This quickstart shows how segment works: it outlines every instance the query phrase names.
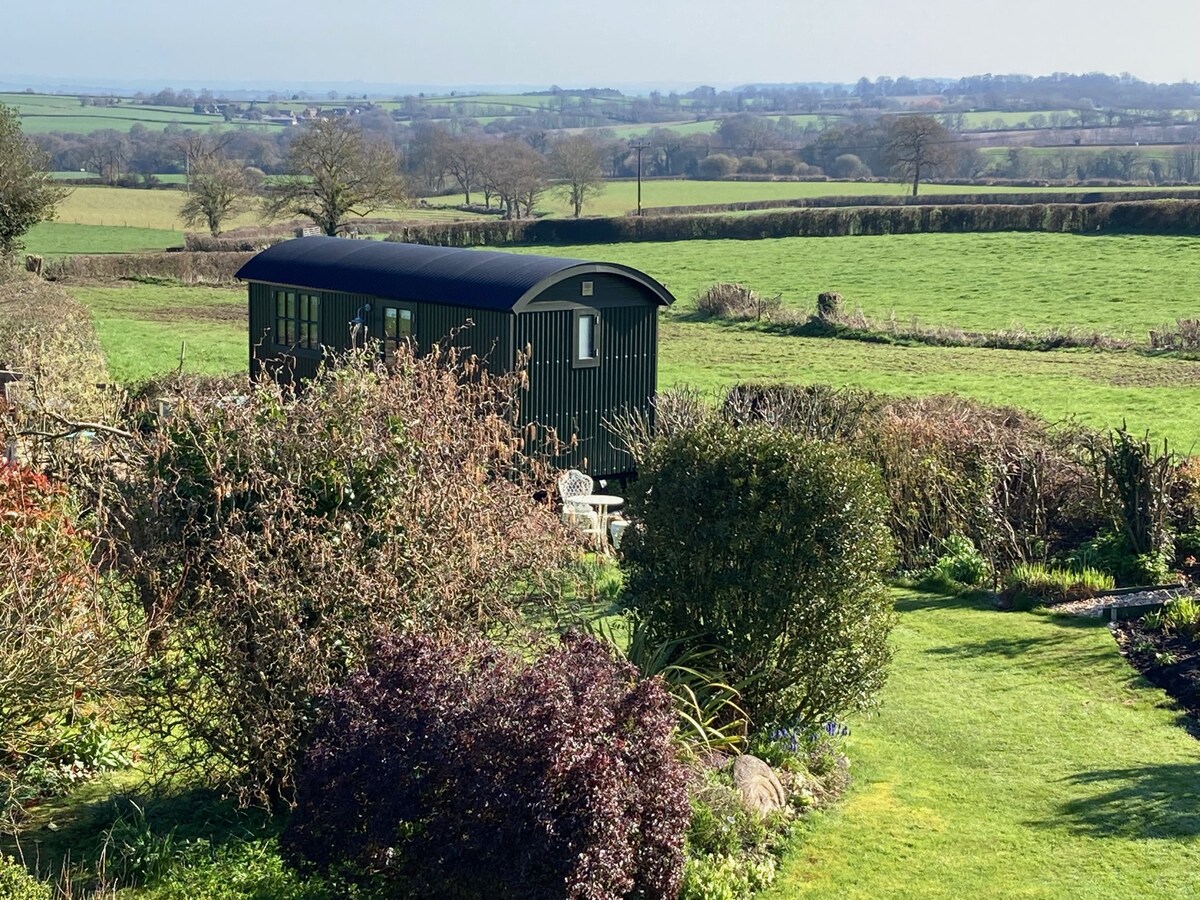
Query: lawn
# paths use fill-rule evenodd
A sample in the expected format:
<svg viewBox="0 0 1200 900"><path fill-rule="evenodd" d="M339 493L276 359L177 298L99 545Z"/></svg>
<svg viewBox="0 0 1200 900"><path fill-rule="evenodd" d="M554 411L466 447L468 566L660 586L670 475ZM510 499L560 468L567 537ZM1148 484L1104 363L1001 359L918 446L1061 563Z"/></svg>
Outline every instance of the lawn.
<svg viewBox="0 0 1200 900"><path fill-rule="evenodd" d="M528 252L607 260L640 268L668 286L680 302L674 313L688 310L696 293L719 281L738 281L769 297L779 294L789 307L812 308L820 291L839 291L849 305L881 319L894 311L899 320L991 331L1019 324L1032 329L1074 327L1111 333L1127 333L1144 341L1147 331L1179 318L1200 318L1200 237L1098 236L1049 233L985 233L981 234L939 234L640 243L519 249Z"/></svg>
<svg viewBox="0 0 1200 900"><path fill-rule="evenodd" d="M1164 695L1134 677L1102 622L993 611L980 604L912 594L900 600L901 617L893 638L896 656L878 715L855 722L849 744L855 784L844 806L812 823L796 851L786 856L779 879L766 898L922 898L1003 897L1074 898L1177 898L1200 892L1200 746L1178 723L1178 715L1164 707Z"/></svg>

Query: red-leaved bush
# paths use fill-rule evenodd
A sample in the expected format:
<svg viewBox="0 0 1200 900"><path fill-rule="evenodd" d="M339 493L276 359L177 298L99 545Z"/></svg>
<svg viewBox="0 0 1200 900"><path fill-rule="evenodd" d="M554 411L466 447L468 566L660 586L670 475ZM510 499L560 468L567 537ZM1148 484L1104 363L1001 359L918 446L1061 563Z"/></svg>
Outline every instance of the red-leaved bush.
<svg viewBox="0 0 1200 900"><path fill-rule="evenodd" d="M332 693L297 778L297 809L281 839L285 858L301 869L323 871L353 882L386 883L391 894L467 898L669 898L678 894L683 864L683 837L690 816L684 770L671 749L675 715L669 696L657 681L638 681L634 670L591 637L570 636L532 663L486 644L408 636L386 639L375 647L371 663Z"/></svg>

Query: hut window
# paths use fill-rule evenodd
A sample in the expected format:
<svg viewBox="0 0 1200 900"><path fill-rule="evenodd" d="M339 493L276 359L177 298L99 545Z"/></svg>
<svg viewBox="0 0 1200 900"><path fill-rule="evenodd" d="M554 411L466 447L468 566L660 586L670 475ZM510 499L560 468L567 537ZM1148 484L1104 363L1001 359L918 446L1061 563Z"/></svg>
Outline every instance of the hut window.
<svg viewBox="0 0 1200 900"><path fill-rule="evenodd" d="M412 310L394 307L385 307L383 325L383 348L385 362L392 363L399 342L412 338Z"/></svg>
<svg viewBox="0 0 1200 900"><path fill-rule="evenodd" d="M598 366L599 362L598 336L599 326L599 315L593 310L582 309L575 312L574 318L575 332L574 336L575 344L573 358L574 367Z"/></svg>
<svg viewBox="0 0 1200 900"><path fill-rule="evenodd" d="M276 291L275 296L275 342L277 346L313 350L320 350L320 297L316 295L285 291Z"/></svg>

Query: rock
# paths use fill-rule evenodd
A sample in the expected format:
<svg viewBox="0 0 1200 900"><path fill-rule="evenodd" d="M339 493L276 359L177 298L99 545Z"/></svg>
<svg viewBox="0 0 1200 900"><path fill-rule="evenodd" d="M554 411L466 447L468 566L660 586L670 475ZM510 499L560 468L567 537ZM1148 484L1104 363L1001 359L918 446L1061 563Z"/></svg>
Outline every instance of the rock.
<svg viewBox="0 0 1200 900"><path fill-rule="evenodd" d="M787 794L775 773L767 763L752 755L741 755L735 759L732 772L733 783L740 795L743 806L749 811L765 816L786 806L787 802Z"/></svg>

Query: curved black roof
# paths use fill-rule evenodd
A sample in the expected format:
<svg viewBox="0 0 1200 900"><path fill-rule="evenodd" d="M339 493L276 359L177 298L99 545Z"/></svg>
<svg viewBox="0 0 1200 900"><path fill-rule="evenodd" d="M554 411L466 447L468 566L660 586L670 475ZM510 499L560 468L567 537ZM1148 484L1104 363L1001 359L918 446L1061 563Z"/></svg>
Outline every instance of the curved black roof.
<svg viewBox="0 0 1200 900"><path fill-rule="evenodd" d="M365 294L377 297L504 311L517 311L550 286L569 277L584 274L618 274L639 283L661 306L671 304L674 298L661 284L643 273L626 266L574 259L379 241L314 236L287 240L258 253L235 273L238 279L322 290Z"/></svg>

